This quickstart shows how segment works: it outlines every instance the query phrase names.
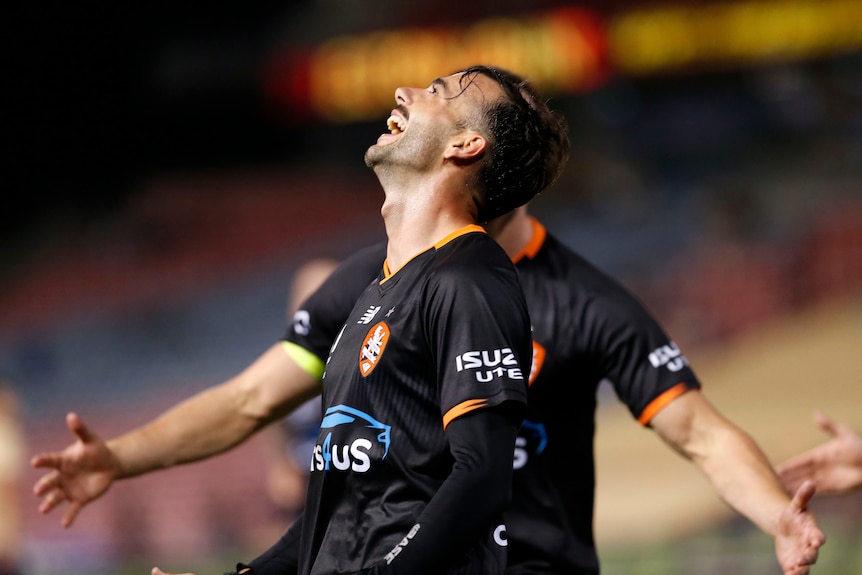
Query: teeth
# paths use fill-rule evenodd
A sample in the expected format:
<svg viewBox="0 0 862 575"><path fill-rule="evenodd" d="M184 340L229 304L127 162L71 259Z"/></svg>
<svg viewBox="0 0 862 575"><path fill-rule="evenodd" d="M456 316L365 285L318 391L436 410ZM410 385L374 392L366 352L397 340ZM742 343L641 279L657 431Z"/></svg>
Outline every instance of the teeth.
<svg viewBox="0 0 862 575"><path fill-rule="evenodd" d="M390 131L391 134L395 135L399 134L403 131L404 127L403 120L397 116L393 115L387 119L387 127Z"/></svg>

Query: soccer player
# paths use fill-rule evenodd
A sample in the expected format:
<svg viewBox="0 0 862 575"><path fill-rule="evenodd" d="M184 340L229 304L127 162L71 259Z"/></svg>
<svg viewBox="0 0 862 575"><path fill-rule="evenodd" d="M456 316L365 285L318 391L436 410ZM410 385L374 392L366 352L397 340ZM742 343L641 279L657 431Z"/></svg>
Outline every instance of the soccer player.
<svg viewBox="0 0 862 575"><path fill-rule="evenodd" d="M382 209L388 239L385 262L354 304L329 351L323 385L324 416L314 453L298 552L298 573L497 574L505 570L505 542L502 537L502 515L511 494L512 448L524 412L531 353L529 316L514 266L500 246L476 223L497 217L527 202L556 179L567 159L568 143L563 120L518 77L499 69L477 66L433 81L427 89L399 88L386 132L366 151L366 162L375 172L386 194ZM50 479L38 491L56 487Z"/></svg>
<svg viewBox="0 0 862 575"><path fill-rule="evenodd" d="M804 481L811 480L816 482L818 494L844 494L862 487L862 438L847 425L837 422L819 412L815 412L814 419L818 426L833 437L829 440L809 450L788 459L776 466L781 478L787 488L791 490L797 489Z"/></svg>
<svg viewBox="0 0 862 575"><path fill-rule="evenodd" d="M764 455L750 438L711 407L683 355L638 301L616 283L559 242L522 208L486 224L489 231L516 264L533 324L534 347L527 414L515 447L513 503L506 517L510 574L549 573L596 574L599 568L592 533L594 475L593 442L597 384L608 378L635 417L701 468L724 500L774 538L778 561L786 574L807 573L824 538L806 504L813 491L811 485L802 486L792 500L784 493ZM71 503L63 522L69 523L82 505L102 494L112 480L203 457L245 439L259 425L294 405L294 396L322 373L325 359L357 295L378 272L386 251L383 243L348 259L304 305L282 345L276 346L236 379L206 391L172 410L151 425L106 443L92 436L75 415L69 416L70 426L79 436L77 456L71 448L42 462L65 470L47 474L37 486L46 512L67 498ZM252 564L257 575L267 575L265 561L290 570L290 554L275 549ZM84 480L102 473L98 489L83 490ZM212 421L188 421L188 415L209 417ZM297 543L288 536L281 543L289 547ZM172 447L178 447L182 457L172 458ZM188 444L178 445L177 437L187 438Z"/></svg>

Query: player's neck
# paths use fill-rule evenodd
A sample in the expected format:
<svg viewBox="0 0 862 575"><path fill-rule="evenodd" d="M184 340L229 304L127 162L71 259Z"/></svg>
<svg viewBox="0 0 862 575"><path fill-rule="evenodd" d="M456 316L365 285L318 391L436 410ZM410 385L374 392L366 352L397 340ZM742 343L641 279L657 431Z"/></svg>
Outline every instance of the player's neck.
<svg viewBox="0 0 862 575"><path fill-rule="evenodd" d="M416 255L428 249L448 235L468 225L475 223L468 203L441 189L414 190L408 195L388 194L381 211L384 221L388 238L387 261L390 269L395 271Z"/></svg>
<svg viewBox="0 0 862 575"><path fill-rule="evenodd" d="M496 240L511 258L520 253L533 237L533 224L525 206L521 207L506 215L490 221L485 226L490 236Z"/></svg>

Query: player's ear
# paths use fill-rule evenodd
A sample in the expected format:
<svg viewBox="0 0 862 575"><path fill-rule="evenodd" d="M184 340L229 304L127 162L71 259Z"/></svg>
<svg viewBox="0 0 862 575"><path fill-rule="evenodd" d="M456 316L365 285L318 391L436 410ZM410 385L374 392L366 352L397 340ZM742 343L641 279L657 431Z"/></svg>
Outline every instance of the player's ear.
<svg viewBox="0 0 862 575"><path fill-rule="evenodd" d="M484 135L478 132L472 131L464 131L453 136L444 152L444 158L465 161L467 161L481 157L487 148L487 141Z"/></svg>

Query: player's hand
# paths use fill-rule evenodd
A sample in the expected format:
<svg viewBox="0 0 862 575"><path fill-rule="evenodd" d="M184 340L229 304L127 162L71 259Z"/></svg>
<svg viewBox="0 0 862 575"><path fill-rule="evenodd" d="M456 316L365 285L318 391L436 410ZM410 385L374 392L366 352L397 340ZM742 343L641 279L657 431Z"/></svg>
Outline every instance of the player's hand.
<svg viewBox="0 0 862 575"><path fill-rule="evenodd" d="M157 567L154 567L151 571L151 575L196 575L193 573L175 574L164 572Z"/></svg>
<svg viewBox="0 0 862 575"><path fill-rule="evenodd" d="M780 464L776 468L786 488L790 491L796 490L804 480L809 479L816 481L818 494L836 494L843 493L862 486L862 439L847 426L834 421L817 411L814 418L819 427L832 436L830 440L812 449L791 458Z"/></svg>
<svg viewBox="0 0 862 575"><path fill-rule="evenodd" d="M780 515L775 538L776 555L785 575L809 575L810 567L816 562L820 548L825 542L825 536L818 526L813 514L807 508L816 488L813 481L805 481L795 493L791 501Z"/></svg>
<svg viewBox="0 0 862 575"><path fill-rule="evenodd" d="M104 441L90 430L74 412L66 415L67 426L76 438L75 442L62 451L37 454L31 460L31 466L50 470L35 483L33 491L35 495L42 498L39 511L45 515L64 501L69 503L61 521L64 527L71 526L81 509L87 504L105 493L119 472L119 463Z"/></svg>

